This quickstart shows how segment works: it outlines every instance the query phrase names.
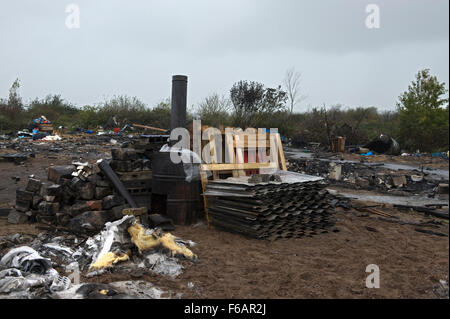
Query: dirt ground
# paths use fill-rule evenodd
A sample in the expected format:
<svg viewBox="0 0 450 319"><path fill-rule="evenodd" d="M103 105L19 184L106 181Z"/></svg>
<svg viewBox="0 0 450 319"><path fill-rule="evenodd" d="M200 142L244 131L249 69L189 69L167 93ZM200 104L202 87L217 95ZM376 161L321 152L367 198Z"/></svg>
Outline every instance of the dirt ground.
<svg viewBox="0 0 450 319"><path fill-rule="evenodd" d="M209 229L204 222L193 226L178 226L173 233L177 236L198 243L192 249L199 257L199 262L182 261L185 268L183 273L174 279L148 272L136 273L113 273L91 278L83 278L87 281L107 283L114 281L135 279L146 280L165 291L181 292L183 298L388 298L439 298L435 290L441 279L448 281L449 267L449 225L443 221L421 227L378 220L379 216L360 212L353 209L345 210L339 208L336 214L338 231L305 238L273 241L256 240L214 229ZM29 174L33 174L45 180L47 167L51 164L68 164L72 159L63 157L50 159L37 157L26 161L23 166L7 162L0 162L0 208L13 206L16 187L25 183ZM12 225L3 217L0 221L0 235L20 233L34 235L40 232L36 224ZM366 289L366 266L374 263L380 268L380 289ZM404 220L419 222L435 220L416 212L403 213L388 206L381 209ZM427 229L448 235L444 237L417 232L415 228ZM20 181L14 183L13 176L20 176Z"/></svg>
<svg viewBox="0 0 450 319"><path fill-rule="evenodd" d="M34 175L35 177L44 181L47 180L48 172L48 167L52 165L67 165L75 161L79 160L79 158L61 154L57 154L52 156L45 156L37 153L35 158L30 158L21 164L18 165L12 162L0 160L0 208L8 208L14 206L15 192L17 188L22 186L25 187L30 175ZM89 159L89 163L95 163L96 159ZM16 182L15 177L21 178ZM5 152L4 150L0 150L0 154Z"/></svg>
<svg viewBox="0 0 450 319"><path fill-rule="evenodd" d="M199 256L199 262L182 261L185 269L181 275L174 279L146 272L140 273L111 273L96 277L83 279L92 282L109 283L113 281L136 279L148 281L164 291L181 292L184 298L382 298L438 298L435 289L441 278L448 281L449 265L449 238L420 233L414 230L415 226L377 220L376 216L341 210L336 215L339 220L336 227L339 231L298 239L280 240L272 242L252 239L239 235L208 228L205 224L194 226L178 226L174 234L184 239L190 239L198 244L191 249ZM26 233L35 234L41 232L33 225L8 225L5 219L0 219L0 234ZM366 277L370 274L365 272L368 264L377 264L380 270L380 289L368 289L365 285ZM449 235L448 223L431 227L420 227ZM428 220L422 215L414 213L408 220ZM389 212L406 220L406 214L390 210ZM188 283L193 283L193 288L188 287Z"/></svg>

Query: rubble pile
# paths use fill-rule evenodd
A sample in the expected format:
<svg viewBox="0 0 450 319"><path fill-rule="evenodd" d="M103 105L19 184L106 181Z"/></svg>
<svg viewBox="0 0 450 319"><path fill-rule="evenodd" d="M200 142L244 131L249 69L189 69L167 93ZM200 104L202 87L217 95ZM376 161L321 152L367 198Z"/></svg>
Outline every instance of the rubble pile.
<svg viewBox="0 0 450 319"><path fill-rule="evenodd" d="M42 233L35 237L21 235L17 234L6 237L0 237L0 299L5 298L89 298L106 297L101 295L92 295L100 292L91 285L93 284L79 282L81 273L88 277L97 276L107 272L136 273L149 271L174 278L182 272L183 267L178 261L180 257L193 261L197 260L197 256L187 247L196 245L191 241L186 241L167 233L158 228L148 229L143 226L135 216L127 215L116 221L106 223L102 231L83 240L74 234L57 236L49 233ZM153 298L160 298L164 292L154 287L149 283L128 281L120 283L111 283L114 288L108 296L116 298L126 297L123 293L136 297ZM138 287L150 289L145 293Z"/></svg>
<svg viewBox="0 0 450 319"><path fill-rule="evenodd" d="M97 164L76 161L69 165L53 166L48 167L48 181L42 181L31 177L25 187L17 189L15 206L8 216L9 223L22 223L28 220L66 227L75 232L85 231L94 232L101 230L104 224L109 221L113 221L121 218L123 210L130 207L123 197L117 193L109 179L101 172ZM150 208L151 200L151 153L165 140L161 137L156 143L150 143L147 138L138 139L132 143L128 141L121 144L117 147L112 148L111 152L112 156L111 165L129 193L140 207Z"/></svg>
<svg viewBox="0 0 450 319"><path fill-rule="evenodd" d="M121 218L121 210L128 207L121 195L115 194L109 181L101 173L96 164L74 162L70 165L60 166L51 166L48 170L48 183L30 177L25 188L17 188L16 195L15 209L10 212L7 220L11 223L19 223L27 220L49 224L53 224L68 227L74 231L97 231L101 229L105 222Z"/></svg>
<svg viewBox="0 0 450 319"><path fill-rule="evenodd" d="M255 178L242 177L223 180L216 180L208 183L205 193L208 199L208 212L210 223L219 228L257 238L266 239L273 239L309 236L328 231L330 227L334 225L335 221L333 214L335 205L340 201L325 190L326 185L322 178L299 174L292 172L278 171L275 178L270 178L265 182L257 184L252 184Z"/></svg>
<svg viewBox="0 0 450 319"><path fill-rule="evenodd" d="M52 293L67 289L70 285L70 279L64 276L60 276L58 272L54 269L50 259L42 257L37 251L30 247L26 246L22 246L9 250L0 260L0 294L8 294L10 298L13 297L19 298L27 297L27 293L30 289L43 288L47 287L48 292Z"/></svg>
<svg viewBox="0 0 450 319"><path fill-rule="evenodd" d="M97 159L101 157L105 158L105 155L113 144L126 143L133 140L131 137L116 137L112 138L107 136L90 136L66 135L60 140L53 140L49 141L43 140L34 140L26 138L7 138L0 141L0 158L11 159L17 158L15 162L19 163L24 161L29 157L34 157L38 154L43 157L51 158L58 156L66 156L73 159L85 158L86 159Z"/></svg>
<svg viewBox="0 0 450 319"><path fill-rule="evenodd" d="M418 171L405 171L399 170L395 171L387 169L382 164L372 163L362 163L338 161L335 162L317 159L308 159L290 159L288 170L297 172L326 178L330 184L356 189L374 190L384 193L396 193L400 195L404 192L425 192L431 194L435 193L439 183L436 179L428 177L425 173Z"/></svg>

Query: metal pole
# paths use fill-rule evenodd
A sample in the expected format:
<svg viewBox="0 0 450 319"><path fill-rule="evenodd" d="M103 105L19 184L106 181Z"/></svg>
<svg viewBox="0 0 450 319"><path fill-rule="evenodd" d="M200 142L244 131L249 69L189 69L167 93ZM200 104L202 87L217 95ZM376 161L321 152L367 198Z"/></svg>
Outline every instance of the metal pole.
<svg viewBox="0 0 450 319"><path fill-rule="evenodd" d="M172 78L172 88L171 111L171 130L172 130L178 127L185 127L186 123L186 117L187 95L187 85L188 77L184 75L174 75Z"/></svg>
<svg viewBox="0 0 450 319"><path fill-rule="evenodd" d="M116 189L122 197L124 197L128 204L133 208L138 208L137 204L136 203L127 190L123 184L115 173L110 166L105 160L102 159L97 161L98 166L100 169L108 178L113 184Z"/></svg>

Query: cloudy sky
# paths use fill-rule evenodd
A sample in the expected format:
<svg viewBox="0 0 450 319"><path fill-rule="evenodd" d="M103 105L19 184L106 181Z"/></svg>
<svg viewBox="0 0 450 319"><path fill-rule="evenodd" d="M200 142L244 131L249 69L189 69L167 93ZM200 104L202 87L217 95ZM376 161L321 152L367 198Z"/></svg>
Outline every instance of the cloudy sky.
<svg viewBox="0 0 450 319"><path fill-rule="evenodd" d="M185 74L189 76L188 91L188 105L196 104L211 93L227 94L233 83L242 80L254 80L271 87L281 84L287 69L293 67L302 73L302 93L308 97L296 107L300 111L316 105L375 106L385 110L394 108L398 96L405 90L419 69L427 68L442 81L449 83L449 0L320 0L105 0L1 0L0 8L0 97L7 97L9 87L16 77L21 81L20 93L25 101L50 94L61 94L63 98L79 106L96 103L118 94L137 96L151 107L170 95L172 74ZM367 4L376 4L380 11L380 28L366 28ZM79 6L80 28L68 28L66 8L71 3Z"/></svg>

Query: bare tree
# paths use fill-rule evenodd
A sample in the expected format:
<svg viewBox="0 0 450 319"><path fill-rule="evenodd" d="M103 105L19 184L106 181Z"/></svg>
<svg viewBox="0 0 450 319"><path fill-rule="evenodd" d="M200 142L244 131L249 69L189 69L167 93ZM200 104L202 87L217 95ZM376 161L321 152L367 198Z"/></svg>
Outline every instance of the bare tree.
<svg viewBox="0 0 450 319"><path fill-rule="evenodd" d="M285 80L284 78L284 83L287 92L290 110L291 115L292 114L294 109L295 105L306 98L306 96L300 94L301 73L296 71L294 66L286 71Z"/></svg>

